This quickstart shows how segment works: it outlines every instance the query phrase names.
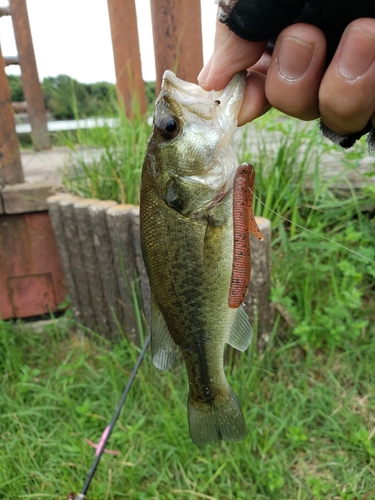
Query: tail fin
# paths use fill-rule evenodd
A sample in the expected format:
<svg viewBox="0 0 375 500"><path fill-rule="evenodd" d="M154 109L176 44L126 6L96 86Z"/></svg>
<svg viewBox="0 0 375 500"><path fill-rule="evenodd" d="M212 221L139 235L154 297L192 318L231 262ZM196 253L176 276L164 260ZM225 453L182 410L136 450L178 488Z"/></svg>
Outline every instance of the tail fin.
<svg viewBox="0 0 375 500"><path fill-rule="evenodd" d="M229 384L226 392L209 402L197 402L193 400L189 394L188 403L188 410L190 433L192 440L196 445L201 446L222 440L229 441L240 441L245 437L247 432L243 414L239 403L237 397Z"/></svg>

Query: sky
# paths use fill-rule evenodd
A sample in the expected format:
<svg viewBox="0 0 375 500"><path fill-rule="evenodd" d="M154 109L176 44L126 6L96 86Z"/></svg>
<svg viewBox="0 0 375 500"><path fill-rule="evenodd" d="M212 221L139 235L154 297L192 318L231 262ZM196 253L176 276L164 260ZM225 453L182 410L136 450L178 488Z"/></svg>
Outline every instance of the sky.
<svg viewBox="0 0 375 500"><path fill-rule="evenodd" d="M99 81L115 82L115 74L107 4L107 0L27 0L27 6L39 76L40 80L48 76L56 76L60 74L66 74L83 83L91 83ZM155 80L155 71L151 19L149 0L136 0L138 30L141 34L140 46L143 80ZM213 50L216 5L213 0L201 0L203 47L204 59L206 63ZM17 53L10 16L0 17L0 40L3 56L13 56ZM18 66L9 66L6 70L8 74L21 74ZM0 0L0 6L7 6L8 0Z"/></svg>

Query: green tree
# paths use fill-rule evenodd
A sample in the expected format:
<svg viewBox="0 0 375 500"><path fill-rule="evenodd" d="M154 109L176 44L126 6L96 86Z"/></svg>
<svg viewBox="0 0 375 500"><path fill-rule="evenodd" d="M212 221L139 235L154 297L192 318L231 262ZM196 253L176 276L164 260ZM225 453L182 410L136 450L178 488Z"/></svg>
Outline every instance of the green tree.
<svg viewBox="0 0 375 500"><path fill-rule="evenodd" d="M8 75L8 83L11 95L12 102L22 102L25 100L22 82L22 80L20 76L12 75Z"/></svg>
<svg viewBox="0 0 375 500"><path fill-rule="evenodd" d="M52 114L57 119L71 119L79 117L114 115L118 112L116 100L116 88L114 84L102 81L88 84L81 83L67 75L62 74L55 77L48 77L43 80L42 84L45 106ZM12 100L14 102L21 102L25 100L21 77L12 75L8 75L8 79ZM155 82L145 82L145 86L148 105L153 105L155 101Z"/></svg>
<svg viewBox="0 0 375 500"><path fill-rule="evenodd" d="M85 104L87 93L85 86L67 75L59 75L56 77L48 77L43 80L42 86L44 97L46 107L50 110L54 117L58 119L71 119L81 112L81 108L85 108Z"/></svg>
<svg viewBox="0 0 375 500"><path fill-rule="evenodd" d="M57 119L71 119L77 117L102 115L115 110L113 105L115 93L115 85L105 82L99 82L91 84L83 84L72 78L67 75L59 75L56 77L48 77L44 79L42 85L44 96L46 106Z"/></svg>
<svg viewBox="0 0 375 500"><path fill-rule="evenodd" d="M156 98L156 82L154 81L145 81L144 84L145 84L145 88L147 104L149 106L153 106L155 102Z"/></svg>
<svg viewBox="0 0 375 500"><path fill-rule="evenodd" d="M87 113L85 114L98 115L105 115L109 113L112 114L115 112L116 108L115 104L116 100L116 89L114 84L106 82L95 82L97 83L88 84L86 85L87 93L86 103Z"/></svg>

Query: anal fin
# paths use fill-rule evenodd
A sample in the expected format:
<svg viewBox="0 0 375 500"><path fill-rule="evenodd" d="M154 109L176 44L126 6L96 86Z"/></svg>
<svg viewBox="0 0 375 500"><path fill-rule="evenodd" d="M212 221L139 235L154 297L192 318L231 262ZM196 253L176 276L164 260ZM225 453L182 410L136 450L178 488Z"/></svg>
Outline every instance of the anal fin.
<svg viewBox="0 0 375 500"><path fill-rule="evenodd" d="M179 349L170 334L163 315L156 301L152 297L151 312L151 325L150 329L151 335L151 356L153 365L161 370L166 370L171 368L179 351Z"/></svg>

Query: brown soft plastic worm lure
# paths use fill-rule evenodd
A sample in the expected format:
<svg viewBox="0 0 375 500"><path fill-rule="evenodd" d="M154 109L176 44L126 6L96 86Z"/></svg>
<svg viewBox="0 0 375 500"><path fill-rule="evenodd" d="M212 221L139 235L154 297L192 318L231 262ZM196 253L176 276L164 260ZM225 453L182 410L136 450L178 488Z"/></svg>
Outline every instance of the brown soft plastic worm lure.
<svg viewBox="0 0 375 500"><path fill-rule="evenodd" d="M245 297L250 279L251 266L250 245L250 233L260 240L263 241L263 236L259 229L255 219L252 207L255 181L255 171L252 165L243 162L237 169L234 181L233 194L233 218L234 238L233 259L232 272L228 302L230 308L239 308Z"/></svg>

